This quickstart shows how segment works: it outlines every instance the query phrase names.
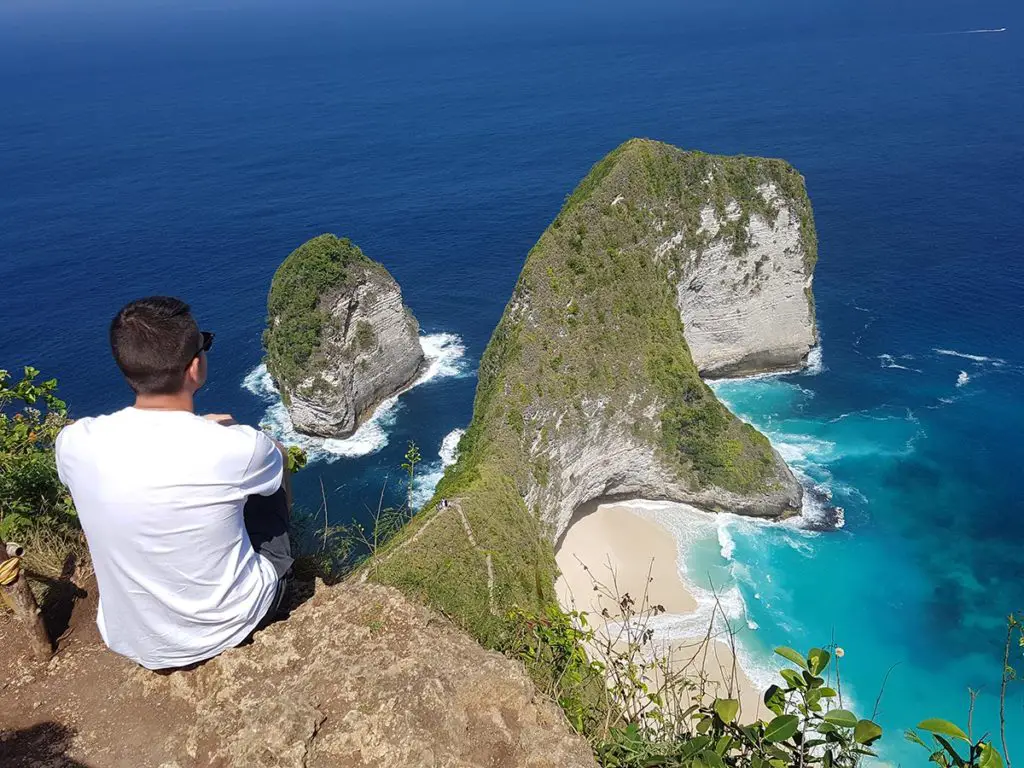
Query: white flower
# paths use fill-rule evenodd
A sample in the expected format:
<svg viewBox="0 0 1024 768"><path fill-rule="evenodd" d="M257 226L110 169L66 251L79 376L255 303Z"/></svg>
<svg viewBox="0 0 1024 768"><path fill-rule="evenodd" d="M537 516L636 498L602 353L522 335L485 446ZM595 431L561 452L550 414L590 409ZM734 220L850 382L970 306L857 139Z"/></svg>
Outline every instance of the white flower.
<svg viewBox="0 0 1024 768"><path fill-rule="evenodd" d="M840 658L844 657L845 653L844 649L841 647L836 647L835 650L835 657Z"/></svg>

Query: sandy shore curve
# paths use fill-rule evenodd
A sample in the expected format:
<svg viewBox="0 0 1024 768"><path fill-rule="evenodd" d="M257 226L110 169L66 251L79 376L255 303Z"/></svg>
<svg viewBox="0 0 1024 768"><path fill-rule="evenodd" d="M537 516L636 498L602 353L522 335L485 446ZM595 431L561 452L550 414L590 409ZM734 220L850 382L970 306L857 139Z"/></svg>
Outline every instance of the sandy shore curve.
<svg viewBox="0 0 1024 768"><path fill-rule="evenodd" d="M638 605L645 596L648 604L663 606L666 616L688 616L697 610L699 603L680 576L676 541L668 530L625 501L601 505L573 522L555 553L560 575L556 582L556 592L563 609L587 612L590 624L602 632L607 620L600 615L605 610L612 621L622 613L614 596L630 595ZM722 639L706 640L705 636L659 638L655 623L654 653L669 658L673 672L705 681L706 697L739 698L741 705L741 718L748 722L765 715L766 709L761 701L761 695L740 666L728 642Z"/></svg>

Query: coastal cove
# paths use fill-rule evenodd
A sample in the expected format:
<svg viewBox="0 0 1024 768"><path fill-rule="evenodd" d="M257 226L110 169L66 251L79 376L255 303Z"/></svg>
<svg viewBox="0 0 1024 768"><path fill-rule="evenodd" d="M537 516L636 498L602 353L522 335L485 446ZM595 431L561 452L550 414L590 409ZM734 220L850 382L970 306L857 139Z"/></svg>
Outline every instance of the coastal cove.
<svg viewBox="0 0 1024 768"><path fill-rule="evenodd" d="M627 19L612 4L533 6L510 12L445 6L433 17L402 5L349 14L304 0L287 12L265 5L213 12L189 3L159 11L68 11L54 33L38 19L5 26L9 10L0 8L0 62L10 74L0 128L5 186L0 192L0 279L6 287L0 368L33 364L57 379L75 417L113 410L129 399L106 349L106 324L121 303L152 292L181 295L218 339L200 409L228 413L306 446L312 462L295 480L299 504L319 511L322 481L331 523L368 522L379 499L402 500L401 465L409 440L423 452L416 504L427 504L472 417L482 357L532 247L592 165L634 135L713 153L782 158L803 174L814 211L819 255L813 286L820 345L807 372L709 382L726 407L766 435L805 489L803 514L779 523L634 499L616 519L577 517L558 552L560 570L571 576L567 555L600 541L633 542L622 557L635 568L649 549L670 592L656 628L665 638L687 638L706 629L714 589L738 634L740 664L757 690L776 675L775 646L842 646L843 691L867 717L884 682L876 719L886 730L881 753L889 764L923 764L926 754L902 740L902 730L931 715L965 723L969 688L981 689L974 729L994 732L1005 615L1024 606L1024 512L1018 480L1024 457L1024 335L1018 216L1024 205L1019 179L1024 162L1023 9L1001 0L980 12L968 3L940 0L923 20L914 9L843 1L826 9L783 0L755 9L735 2L670 9L643 1ZM294 248L323 231L349 237L393 275L419 324L424 364L408 387L343 440L297 437L264 362L261 339L273 271ZM1008 712L1010 753L1024 754L1024 685L1011 688Z"/></svg>

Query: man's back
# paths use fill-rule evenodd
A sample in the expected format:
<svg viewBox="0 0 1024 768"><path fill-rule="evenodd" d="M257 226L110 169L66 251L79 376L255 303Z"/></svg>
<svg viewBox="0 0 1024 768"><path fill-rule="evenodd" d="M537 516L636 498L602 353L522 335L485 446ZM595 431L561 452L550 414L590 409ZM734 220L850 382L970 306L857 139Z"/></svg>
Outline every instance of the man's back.
<svg viewBox="0 0 1024 768"><path fill-rule="evenodd" d="M210 657L242 641L255 628L273 603L278 577L273 565L252 549L242 516L247 496L272 494L282 483L283 460L271 439L247 426L222 426L188 412L127 408L110 415L80 420L63 431L56 444L60 477L70 487L93 557L100 592L99 629L110 648L152 669L187 665Z"/></svg>

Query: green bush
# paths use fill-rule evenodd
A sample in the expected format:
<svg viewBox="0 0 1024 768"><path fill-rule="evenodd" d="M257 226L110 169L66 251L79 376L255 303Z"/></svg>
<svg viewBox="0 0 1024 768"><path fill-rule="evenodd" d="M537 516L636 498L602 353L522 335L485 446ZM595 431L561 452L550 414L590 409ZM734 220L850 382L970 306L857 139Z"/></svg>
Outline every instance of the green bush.
<svg viewBox="0 0 1024 768"><path fill-rule="evenodd" d="M0 539L21 538L41 529L59 533L78 531L79 523L70 496L58 478L54 450L58 433L68 423L66 403L56 396L57 383L55 379L38 382L39 370L27 366L20 381L14 383L8 371L0 369Z"/></svg>
<svg viewBox="0 0 1024 768"><path fill-rule="evenodd" d="M578 612L565 613L556 607L550 606L539 614L531 614L515 608L507 617L507 633L503 648L506 654L523 662L538 688L555 698L575 730L583 735L599 732L607 717L609 700L605 678L605 667L603 663L590 659L585 648L594 641L594 634L588 623L586 614Z"/></svg>
<svg viewBox="0 0 1024 768"><path fill-rule="evenodd" d="M329 322L329 313L320 307L320 302L325 293L343 287L355 274L353 266L376 267L348 238L339 239L334 234L324 234L309 240L290 254L275 273L268 298L268 326L262 338L267 355L268 369L277 382L293 387L299 383L320 346L325 324Z"/></svg>
<svg viewBox="0 0 1024 768"><path fill-rule="evenodd" d="M739 698L711 697L708 686L694 676L674 673L671 662L653 650L649 619L662 611L661 606L636 605L628 594L618 599L624 615L611 617L605 612L605 629L616 623L614 637L594 630L585 613L550 608L539 614L516 611L510 613L505 653L523 662L538 688L558 702L574 730L588 738L600 764L606 768L782 768L793 766L850 768L878 755L873 746L883 738L883 729L871 719L860 717L844 707L838 667L842 649L813 648L805 655L783 646L775 652L791 664L780 671L781 682L766 689L762 699L770 717L753 720L742 716ZM975 740L958 726L943 719L922 720L917 729L928 733L929 741L909 730L905 737L929 750L929 761L945 768L1003 768L1003 758L987 735Z"/></svg>

